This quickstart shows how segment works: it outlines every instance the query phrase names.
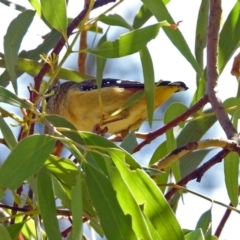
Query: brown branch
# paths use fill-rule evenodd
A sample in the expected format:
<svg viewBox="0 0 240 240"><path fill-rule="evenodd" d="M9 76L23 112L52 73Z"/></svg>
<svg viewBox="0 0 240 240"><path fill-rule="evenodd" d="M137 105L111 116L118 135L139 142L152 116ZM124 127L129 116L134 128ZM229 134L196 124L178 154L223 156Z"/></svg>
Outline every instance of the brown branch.
<svg viewBox="0 0 240 240"><path fill-rule="evenodd" d="M89 6L89 4L86 4L84 8L81 12L69 25L67 29L67 37L69 37L72 33L74 29L76 29L79 24L84 18L88 10ZM35 85L35 89L37 92L39 91L42 80L42 79L45 75L50 69L50 65L48 63L44 63L44 64L37 76L34 79ZM65 40L64 37L61 37L61 38L54 48L51 54L54 54L59 55L60 51L61 51L65 44ZM115 2L117 0L97 0L94 4L92 9L95 9L107 4L111 2ZM33 102L35 102L37 95L36 93L33 93L34 97L30 100Z"/></svg>
<svg viewBox="0 0 240 240"><path fill-rule="evenodd" d="M208 161L201 166L190 173L180 180L176 185L178 185L182 186L186 184L190 181L196 178L197 182L200 182L202 177L206 171L216 164L221 162L222 160L229 152L228 150L222 150L215 155ZM170 200L173 195L177 192L177 189L173 188L172 189L168 191L165 195L166 200Z"/></svg>
<svg viewBox="0 0 240 240"><path fill-rule="evenodd" d="M210 0L210 8L209 23L207 35L207 78L206 93L214 111L219 122L226 134L229 139L233 139L238 140L238 135L236 130L229 119L227 114L219 97L218 96L217 81L219 76L217 66L217 59L218 53L217 51L218 47L219 33L221 17L222 10L221 7L221 0Z"/></svg>
<svg viewBox="0 0 240 240"><path fill-rule="evenodd" d="M152 167L156 168L162 171L163 171L173 163L176 161L178 161L181 157L194 151L197 150L205 149L211 147L219 147L226 150L232 151L239 152L240 149L235 140L226 140L219 138L213 138L211 139L203 140L191 142L188 143L175 149L170 153L165 156L156 162Z"/></svg>
<svg viewBox="0 0 240 240"><path fill-rule="evenodd" d="M224 213L223 217L220 222L215 232L214 236L218 237L218 239L220 235L223 229L223 228L225 225L232 211L230 209L226 209L225 213ZM230 202L229 206L233 206Z"/></svg>
<svg viewBox="0 0 240 240"><path fill-rule="evenodd" d="M188 110L182 114L178 117L173 120L159 129L153 132L151 132L145 135L145 140L138 145L133 151L133 153L137 152L138 151L143 147L148 144L149 144L156 138L163 134L168 130L176 126L181 122L185 120L204 106L208 101L208 97L205 95L195 104Z"/></svg>

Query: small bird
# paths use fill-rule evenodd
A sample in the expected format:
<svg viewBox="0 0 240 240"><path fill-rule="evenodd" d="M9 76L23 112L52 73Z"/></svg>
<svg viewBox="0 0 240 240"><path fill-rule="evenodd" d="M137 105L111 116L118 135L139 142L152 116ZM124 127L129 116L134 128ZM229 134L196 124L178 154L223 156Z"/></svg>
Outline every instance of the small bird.
<svg viewBox="0 0 240 240"><path fill-rule="evenodd" d="M69 81L56 86L49 90L48 93L53 92L53 95L46 98L47 104L46 109L46 113L60 115L72 123L78 130L87 131L93 131L94 128L97 133L121 134L123 138L129 131L138 129L142 122L147 119L147 109L145 96L122 111L120 111L115 114L133 94L144 89L144 84L136 81L116 79L108 78L102 79L102 85L99 92L97 86L96 79L88 80L78 83ZM182 82L161 81L157 83L156 82L154 107L155 109L165 102L173 93L187 90L189 88Z"/></svg>

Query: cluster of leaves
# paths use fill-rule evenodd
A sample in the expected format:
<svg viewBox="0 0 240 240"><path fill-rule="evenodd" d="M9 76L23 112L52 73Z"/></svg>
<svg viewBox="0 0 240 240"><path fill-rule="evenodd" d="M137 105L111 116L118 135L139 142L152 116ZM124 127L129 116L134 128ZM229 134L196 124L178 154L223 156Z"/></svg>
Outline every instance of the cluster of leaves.
<svg viewBox="0 0 240 240"><path fill-rule="evenodd" d="M168 168L164 174L152 168L143 169L131 155L137 144L135 135L130 133L119 147L105 138L92 133L77 131L70 123L58 116L47 116L37 108L38 102L55 79L78 81L89 78L87 74L63 68L62 65L71 53L74 44L81 33L88 30L99 29L97 25L98 21L110 26L121 26L129 31L112 42L107 40L107 33L100 39L97 49L79 49L80 53L96 55L97 65L96 78L99 85L107 58L118 58L138 52L141 60L144 79L149 121L151 124L154 108L154 71L151 56L146 44L157 36L161 27L169 39L196 71L197 90L192 103L196 103L205 94L205 69L203 55L206 44L209 0L202 0L196 29L195 57L191 52L182 34L178 29L166 7L168 0L142 0L142 5L131 24L119 15L103 14L93 19L88 18L91 10L114 1L90 1L76 19L72 20L67 19L65 0L30 0L34 11L18 7L21 12L10 24L4 39L4 54L1 54L0 65L5 70L0 77L0 101L22 109L23 117L1 108L0 127L3 137L1 143L9 147L10 153L0 168L0 195L3 199L5 191L10 189L14 198L13 206L1 205L7 213L1 219L0 232L1 239L14 239L21 234L25 239L38 238L61 239L63 235L71 239L80 239L84 237L82 227L84 223L93 228L100 236L104 236L108 239L213 239L210 226L211 220L211 210L203 214L194 230L183 231L173 211L163 195L167 187L159 187L167 184L170 174L178 181L196 169L209 151L205 150L193 153L171 166L172 174ZM166 141L159 145L149 162L150 167L165 155L185 143L199 140L217 120L211 111L202 118L203 114L194 112L196 119L183 126L179 136L175 138L172 127L166 132ZM221 30L219 44L219 67L220 74L238 46L240 33L240 21L239 17L240 1L236 2ZM33 50L19 52L21 42L34 17L39 17L51 30L43 42ZM228 192L233 206L238 205L238 184L237 180L239 159L237 154L232 153L225 161L225 173ZM30 100L24 100L17 97L18 87L17 80L24 72L34 77L34 89L30 90ZM167 124L189 108L179 103L170 105L164 116L164 123ZM225 107L233 109L230 113L237 129L238 111L233 108L238 102L238 97L226 100ZM15 138L11 128L3 118L10 117L17 121L21 127L19 138ZM70 158L64 158L55 154L59 141L70 151ZM62 216L68 218L70 227L60 231L58 220ZM42 134L33 128L35 123L44 124L51 134ZM58 64L58 54L67 41L67 51ZM155 17L157 23L144 27L143 26L151 17ZM5 89L10 80L15 92L13 93ZM72 30L77 30L71 43L67 40ZM40 73L49 77L48 82L43 82ZM68 21L77 22L76 28L72 29ZM28 194L22 195L24 185L29 189ZM180 197L176 197L171 204L175 206ZM46 63L39 63L40 57ZM9 1L0 1L7 5ZM47 56L52 49L52 55ZM190 158L195 160L189 163Z"/></svg>

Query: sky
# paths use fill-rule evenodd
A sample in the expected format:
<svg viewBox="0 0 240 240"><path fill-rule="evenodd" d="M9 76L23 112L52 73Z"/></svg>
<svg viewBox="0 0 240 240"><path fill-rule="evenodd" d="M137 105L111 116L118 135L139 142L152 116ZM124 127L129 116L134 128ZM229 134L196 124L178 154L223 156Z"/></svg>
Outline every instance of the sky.
<svg viewBox="0 0 240 240"><path fill-rule="evenodd" d="M189 92L179 95L180 98L185 98L184 101L189 104L196 88L195 77L195 73L191 66L182 56L178 51L166 37L162 31L157 38L151 41L148 45L152 58L154 64L155 76L156 81L160 79L175 81L184 81L189 88ZM179 28L194 53L195 28L199 5L201 1L197 0L173 0L168 4L168 8L173 17L175 22L182 21ZM179 210L177 212L177 216L181 223L183 228L194 229L198 220L202 213L212 207L211 203L201 199L188 193L184 198L184 203L180 202ZM106 68L106 73L105 77L126 78L134 80L142 81L141 65L138 55L134 55L118 60L112 60ZM228 205L229 201L224 186L224 176L221 166L217 166L206 173L206 178L209 182L209 176L214 176L211 180L214 188L206 188L207 184L204 180L199 184L194 182L189 183L188 187L193 190L198 190L202 193ZM23 42L21 49L32 49L42 42L41 36L47 33L48 29L39 20L35 19L29 30L27 35ZM219 80L219 90L222 101L236 94L237 83L234 77L230 75L231 61L226 67L222 75ZM240 239L240 232L236 226L240 221L240 215L233 212L223 231L220 239L232 239L230 240ZM1 21L0 30L0 52L3 52L2 39L11 20L18 15L17 11L11 9L0 3L0 16L4 17L4 21ZM133 19L132 8L138 9L141 2L138 0L131 0L131 8L129 5L129 1L125 1L111 13L117 13L123 16L131 22ZM82 7L79 0L69 0L69 4L68 17L75 17L79 12ZM134 156L145 166L149 157L149 151L152 152L158 143L148 146L141 153ZM225 20L230 10L235 3L235 0L222 0L223 11L222 22ZM218 224L225 209L214 204L213 209L213 223ZM225 137L225 135L216 125L211 131L212 135ZM66 64L67 67L76 68L76 54ZM19 81L20 83L33 80L25 75ZM22 97L26 97L27 92L25 88L18 93ZM109 38L115 38L117 33L113 30L109 33ZM29 6L27 0L16 1L17 3ZM151 18L148 24L154 23L155 19ZM104 9L101 8L93 14L97 14ZM144 125L143 130L150 130ZM124 32L124 29L119 29L118 32ZM213 229L217 226L213 224Z"/></svg>

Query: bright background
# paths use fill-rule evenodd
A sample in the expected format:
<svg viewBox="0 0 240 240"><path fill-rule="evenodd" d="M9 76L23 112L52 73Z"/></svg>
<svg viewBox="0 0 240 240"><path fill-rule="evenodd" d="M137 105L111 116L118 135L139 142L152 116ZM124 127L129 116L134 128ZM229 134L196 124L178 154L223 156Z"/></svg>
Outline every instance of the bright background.
<svg viewBox="0 0 240 240"><path fill-rule="evenodd" d="M156 82L160 79L175 81L184 81L190 89L187 92L176 94L174 98L174 102L180 100L188 106L196 88L195 77L195 73L191 66L171 43L161 29L159 36L147 45L151 53L154 66ZM172 0L167 6L175 22L183 20L179 27L193 53L194 51L195 27L198 14L198 10L201 2L200 0ZM200 192L205 195L228 205L229 201L224 184L224 178L222 164L216 165L203 176L201 183L197 183L193 181L188 184L188 188L194 191ZM133 55L119 59L109 60L105 69L105 77L128 79L143 81L141 66L138 53ZM177 212L177 216L183 228L194 229L199 218L203 212L212 207L211 203L204 200L191 194L184 194L184 202L181 202ZM32 49L42 42L41 36L46 34L49 30L36 16L26 36L23 41L21 48L27 50ZM229 62L219 80L219 90L222 100L236 95L237 83L235 79L230 73L232 61ZM0 31L0 52L3 52L3 37L11 20L17 16L19 12L0 3L0 14L1 18ZM224 229L220 238L221 239L235 240L240 239L240 232L238 229L240 222L240 217L238 213L233 212ZM116 13L124 17L128 22L132 23L134 16L141 5L141 1L137 0L125 1L110 13ZM144 147L140 153L135 154L136 159L143 165L147 164L154 150L161 142L164 137L155 140L151 145ZM69 0L68 16L73 18L78 15L82 8L82 2L78 0ZM226 208L213 204L213 234ZM222 22L224 22L229 12L236 1L232 0L224 0L222 4L223 10ZM112 28L109 32L108 39L112 40L128 30L121 28ZM77 54L73 54L68 60L64 66L67 67L77 69ZM210 131L211 136L218 136L225 137L224 133L216 123ZM19 79L19 83L32 82L32 78L25 74ZM20 97L28 97L28 92L26 88L21 88L19 92ZM30 4L25 0L15 1L15 2L26 7L30 8ZM166 103L157 113L156 118L159 118L167 105ZM153 125L153 129L157 128L163 123L156 121ZM143 131L149 131L147 122L141 129ZM93 15L103 11L105 7L94 11ZM94 74L95 68L88 68L89 74ZM148 25L154 23L156 19L152 18L147 22ZM5 151L0 158L4 159L9 152ZM89 39L93 38L95 34L89 33ZM92 60L91 56L88 60L91 67L93 59ZM209 153L207 160L215 152ZM0 148L1 153L6 149Z"/></svg>

